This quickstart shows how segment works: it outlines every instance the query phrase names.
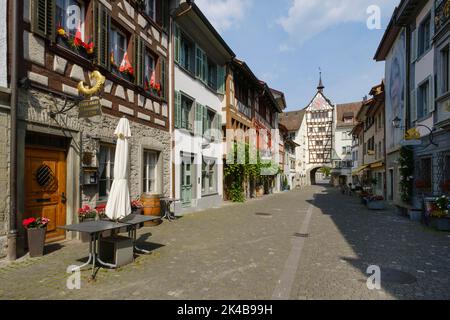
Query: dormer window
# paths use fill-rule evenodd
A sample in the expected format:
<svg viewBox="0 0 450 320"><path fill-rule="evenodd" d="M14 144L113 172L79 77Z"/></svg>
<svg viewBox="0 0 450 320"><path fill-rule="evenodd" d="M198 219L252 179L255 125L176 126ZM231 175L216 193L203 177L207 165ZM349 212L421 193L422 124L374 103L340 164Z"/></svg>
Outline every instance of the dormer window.
<svg viewBox="0 0 450 320"><path fill-rule="evenodd" d="M345 117L344 119L344 123L353 123L353 117Z"/></svg>

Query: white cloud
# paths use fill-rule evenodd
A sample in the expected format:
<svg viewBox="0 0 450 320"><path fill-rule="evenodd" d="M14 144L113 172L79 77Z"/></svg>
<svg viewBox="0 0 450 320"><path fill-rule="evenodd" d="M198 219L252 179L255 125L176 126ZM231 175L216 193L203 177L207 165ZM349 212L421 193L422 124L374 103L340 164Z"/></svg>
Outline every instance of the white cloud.
<svg viewBox="0 0 450 320"><path fill-rule="evenodd" d="M293 48L287 44L284 43L280 45L278 49L279 49L279 52L284 53L290 52L294 51L294 48Z"/></svg>
<svg viewBox="0 0 450 320"><path fill-rule="evenodd" d="M366 27L365 23L369 16L367 13L367 8L372 5L376 5L380 7L382 17L388 17L392 14L395 3L391 0L323 0L319 1L315 0L293 0L287 15L279 19L279 23L287 33L301 44L312 38L331 27L344 23L351 22L360 22Z"/></svg>
<svg viewBox="0 0 450 320"><path fill-rule="evenodd" d="M224 31L238 25L241 20L245 17L246 10L250 8L253 0L196 0L195 2L210 21L215 28L220 32Z"/></svg>

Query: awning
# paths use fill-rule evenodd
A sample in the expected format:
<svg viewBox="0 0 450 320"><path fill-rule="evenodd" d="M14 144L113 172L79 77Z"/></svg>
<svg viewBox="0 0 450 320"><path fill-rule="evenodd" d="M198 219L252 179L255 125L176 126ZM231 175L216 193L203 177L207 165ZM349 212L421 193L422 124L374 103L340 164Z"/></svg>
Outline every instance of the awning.
<svg viewBox="0 0 450 320"><path fill-rule="evenodd" d="M384 167L384 162L377 162L370 165L371 170L372 169L379 169Z"/></svg>
<svg viewBox="0 0 450 320"><path fill-rule="evenodd" d="M358 175L360 172L369 167L369 165L364 165L362 166L361 166L353 171L352 174L353 175Z"/></svg>

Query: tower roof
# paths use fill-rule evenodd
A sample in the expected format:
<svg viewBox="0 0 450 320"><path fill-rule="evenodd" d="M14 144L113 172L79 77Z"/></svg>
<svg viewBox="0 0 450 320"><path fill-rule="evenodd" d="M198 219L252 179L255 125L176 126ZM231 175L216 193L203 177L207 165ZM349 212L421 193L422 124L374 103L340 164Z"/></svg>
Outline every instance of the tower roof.
<svg viewBox="0 0 450 320"><path fill-rule="evenodd" d="M320 72L320 78L318 88L317 86L318 91L322 92L325 87L323 84L322 77L321 78L322 72Z"/></svg>

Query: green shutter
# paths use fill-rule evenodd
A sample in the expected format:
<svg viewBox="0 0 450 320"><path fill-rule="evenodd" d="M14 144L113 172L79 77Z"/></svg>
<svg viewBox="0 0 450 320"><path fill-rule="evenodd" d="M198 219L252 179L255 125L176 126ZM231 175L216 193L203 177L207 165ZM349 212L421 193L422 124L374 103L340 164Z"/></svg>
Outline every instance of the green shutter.
<svg viewBox="0 0 450 320"><path fill-rule="evenodd" d="M224 66L218 66L217 69L217 88L218 93L223 94L225 94L226 73L226 67Z"/></svg>
<svg viewBox="0 0 450 320"><path fill-rule="evenodd" d="M202 61L203 63L202 67L203 67L202 77L202 81L206 84L208 84L208 60L205 52L203 52L203 57Z"/></svg>
<svg viewBox="0 0 450 320"><path fill-rule="evenodd" d="M175 127L177 128L181 128L181 96L180 92L176 91L175 92Z"/></svg>
<svg viewBox="0 0 450 320"><path fill-rule="evenodd" d="M429 78L429 113L434 112L435 110L435 96L434 81L434 77L432 74Z"/></svg>
<svg viewBox="0 0 450 320"><path fill-rule="evenodd" d="M202 111L203 125L203 130L202 134L205 135L205 133L209 130L207 129L211 129L209 124L208 113L208 108L205 106L204 106Z"/></svg>
<svg viewBox="0 0 450 320"><path fill-rule="evenodd" d="M166 98L166 73L167 75L166 66L166 61L164 58L160 58L161 60L160 76L160 80L161 88L162 98Z"/></svg>
<svg viewBox="0 0 450 320"><path fill-rule="evenodd" d="M411 122L415 122L417 119L417 90L412 90L411 93L410 103L411 109L410 108L411 114Z"/></svg>
<svg viewBox="0 0 450 320"><path fill-rule="evenodd" d="M135 35L134 38L134 62L133 60L135 71L135 84L142 87L144 84L144 45L143 41L140 37Z"/></svg>
<svg viewBox="0 0 450 320"><path fill-rule="evenodd" d="M203 132L203 107L201 104L197 103L195 103L195 118L194 131L195 135L201 136Z"/></svg>
<svg viewBox="0 0 450 320"><path fill-rule="evenodd" d="M97 63L105 68L109 69L110 63L110 46L109 42L110 24L111 17L105 6L97 1L95 2L94 17L94 43L97 49Z"/></svg>
<svg viewBox="0 0 450 320"><path fill-rule="evenodd" d="M173 24L174 44L174 59L176 63L180 63L180 59L181 43L180 30L176 23Z"/></svg>
<svg viewBox="0 0 450 320"><path fill-rule="evenodd" d="M55 17L56 9L55 0L32 0L31 4L32 10L32 22L31 27L33 32L43 37L50 38L53 42L56 34Z"/></svg>
<svg viewBox="0 0 450 320"><path fill-rule="evenodd" d="M202 67L203 63L202 62L203 56L202 51L199 47L195 46L195 58L196 56L195 62L195 74L197 78L201 79L202 73Z"/></svg>

